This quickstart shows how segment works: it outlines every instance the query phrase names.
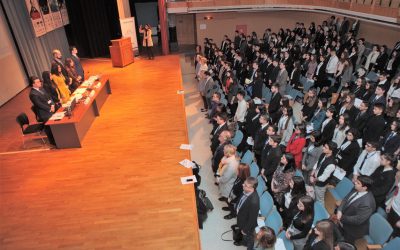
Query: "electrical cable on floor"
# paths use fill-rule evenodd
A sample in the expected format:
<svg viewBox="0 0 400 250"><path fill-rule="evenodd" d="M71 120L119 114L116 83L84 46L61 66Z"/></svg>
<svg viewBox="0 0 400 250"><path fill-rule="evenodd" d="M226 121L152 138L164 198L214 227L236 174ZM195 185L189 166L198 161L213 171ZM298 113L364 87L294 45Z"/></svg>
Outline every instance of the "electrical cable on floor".
<svg viewBox="0 0 400 250"><path fill-rule="evenodd" d="M221 239L224 241L234 241L232 240L224 239L223 236L228 233L234 231L232 230L233 229L229 230L221 234Z"/></svg>

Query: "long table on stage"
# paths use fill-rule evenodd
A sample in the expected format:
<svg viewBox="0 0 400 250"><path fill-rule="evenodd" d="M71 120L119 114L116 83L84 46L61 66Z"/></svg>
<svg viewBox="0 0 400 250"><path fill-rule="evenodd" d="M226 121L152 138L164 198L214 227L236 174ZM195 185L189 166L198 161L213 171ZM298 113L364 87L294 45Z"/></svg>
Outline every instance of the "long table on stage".
<svg viewBox="0 0 400 250"><path fill-rule="evenodd" d="M100 115L100 110L108 97L111 93L111 87L108 79L101 82L101 86L97 89L92 87L94 92L93 96L90 97L90 101L86 104L81 101L77 103L70 117L65 116L59 120L48 120L45 125L49 126L53 135L57 148L78 148L82 147L82 141L88 130L96 117ZM61 108L56 112L65 112L65 108ZM98 82L94 82L91 86L95 86ZM78 88L87 88L82 86Z"/></svg>

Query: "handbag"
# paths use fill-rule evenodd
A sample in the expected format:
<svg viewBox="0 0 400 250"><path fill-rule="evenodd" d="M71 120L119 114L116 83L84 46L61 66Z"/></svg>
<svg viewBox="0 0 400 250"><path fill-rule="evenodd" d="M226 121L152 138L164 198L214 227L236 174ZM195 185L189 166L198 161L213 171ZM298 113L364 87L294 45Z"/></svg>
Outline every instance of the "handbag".
<svg viewBox="0 0 400 250"><path fill-rule="evenodd" d="M243 236L239 227L237 226L239 225L233 225L231 226L233 237L233 241L236 242L241 242L243 238Z"/></svg>

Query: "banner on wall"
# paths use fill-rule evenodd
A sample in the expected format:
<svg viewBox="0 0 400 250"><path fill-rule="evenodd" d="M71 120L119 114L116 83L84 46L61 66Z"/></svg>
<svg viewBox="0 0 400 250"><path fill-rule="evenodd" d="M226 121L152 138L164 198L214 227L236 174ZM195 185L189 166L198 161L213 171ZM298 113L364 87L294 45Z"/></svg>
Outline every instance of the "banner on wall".
<svg viewBox="0 0 400 250"><path fill-rule="evenodd" d="M37 0L25 0L27 8L31 21L34 32L36 37L42 36L42 35L46 34L46 29L45 24L43 20L43 17L40 11L39 10L39 6Z"/></svg>
<svg viewBox="0 0 400 250"><path fill-rule="evenodd" d="M48 0L48 2L52 19L54 24L55 28L59 28L63 26L63 23L60 10L59 7L59 1L57 0Z"/></svg>
<svg viewBox="0 0 400 250"><path fill-rule="evenodd" d="M134 51L138 51L137 34L136 36L135 22L134 17L132 17L128 18L120 19L120 23L122 35L124 37L129 37L131 38L132 48Z"/></svg>
<svg viewBox="0 0 400 250"><path fill-rule="evenodd" d="M65 0L58 0L59 8L62 19L63 25L65 25L69 24L69 18L65 2Z"/></svg>
<svg viewBox="0 0 400 250"><path fill-rule="evenodd" d="M50 9L48 4L48 0L33 0L38 2L43 19L46 30L46 32L49 32L55 29L55 26L53 22L52 16L50 12Z"/></svg>

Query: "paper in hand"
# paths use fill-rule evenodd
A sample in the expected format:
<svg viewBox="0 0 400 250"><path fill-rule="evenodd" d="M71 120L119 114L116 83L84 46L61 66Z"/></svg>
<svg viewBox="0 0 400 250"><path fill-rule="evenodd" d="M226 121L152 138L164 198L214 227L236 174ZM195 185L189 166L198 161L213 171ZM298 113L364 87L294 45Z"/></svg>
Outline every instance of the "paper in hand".
<svg viewBox="0 0 400 250"><path fill-rule="evenodd" d="M190 175L192 176L181 177L181 182L184 186L186 184L196 183L197 181L196 176L194 175Z"/></svg>
<svg viewBox="0 0 400 250"><path fill-rule="evenodd" d="M195 165L193 162L187 159L185 159L180 162L179 163L186 168L193 168Z"/></svg>
<svg viewBox="0 0 400 250"><path fill-rule="evenodd" d="M193 149L193 145L189 144L181 144L180 149L187 150L192 150Z"/></svg>

